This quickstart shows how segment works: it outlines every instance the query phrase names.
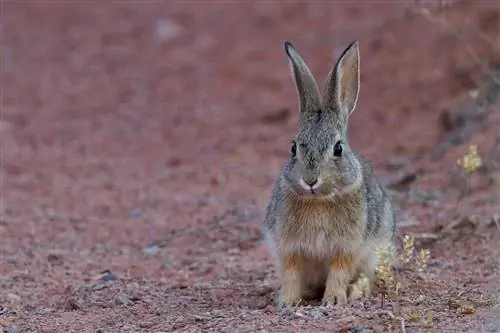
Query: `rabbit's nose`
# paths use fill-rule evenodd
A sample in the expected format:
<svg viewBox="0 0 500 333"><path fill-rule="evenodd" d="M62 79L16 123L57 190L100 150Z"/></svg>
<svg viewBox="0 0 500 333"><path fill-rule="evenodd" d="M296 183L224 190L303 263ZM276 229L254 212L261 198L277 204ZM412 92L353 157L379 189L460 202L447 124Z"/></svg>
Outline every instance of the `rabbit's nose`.
<svg viewBox="0 0 500 333"><path fill-rule="evenodd" d="M316 189L320 184L320 180L317 178L305 178L307 179L301 178L300 182L303 187L309 189L309 188L314 189Z"/></svg>
<svg viewBox="0 0 500 333"><path fill-rule="evenodd" d="M309 180L304 180L305 183L311 187L312 187L316 184L318 180L316 179L310 179L312 180L307 179Z"/></svg>

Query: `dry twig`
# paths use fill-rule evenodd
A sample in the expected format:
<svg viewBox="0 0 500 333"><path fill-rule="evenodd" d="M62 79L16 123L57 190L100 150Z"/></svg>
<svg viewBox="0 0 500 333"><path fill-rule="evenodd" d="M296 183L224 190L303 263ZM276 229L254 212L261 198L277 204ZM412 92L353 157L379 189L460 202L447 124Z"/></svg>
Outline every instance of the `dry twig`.
<svg viewBox="0 0 500 333"><path fill-rule="evenodd" d="M391 311L387 310L380 310L380 314L384 314L388 316L393 320L395 321L399 321L400 325L400 328L402 333L406 333L406 327L405 320L403 317L399 316L395 316Z"/></svg>

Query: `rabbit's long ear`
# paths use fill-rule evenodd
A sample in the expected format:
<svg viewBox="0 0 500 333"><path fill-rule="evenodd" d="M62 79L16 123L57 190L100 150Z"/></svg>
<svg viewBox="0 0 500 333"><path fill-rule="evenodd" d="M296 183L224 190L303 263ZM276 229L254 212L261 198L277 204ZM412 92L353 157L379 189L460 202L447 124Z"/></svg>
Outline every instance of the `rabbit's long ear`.
<svg viewBox="0 0 500 333"><path fill-rule="evenodd" d="M312 74L307 66L294 47L290 42L286 41L284 44L284 48L290 62L290 66L297 89L300 101L301 112L312 111L316 111L320 109L320 96L317 84Z"/></svg>
<svg viewBox="0 0 500 333"><path fill-rule="evenodd" d="M337 62L328 75L325 82L325 88L323 96L323 104L325 108L339 112L347 118L354 110L358 97L360 85L360 75L359 66L360 62L359 51L359 43L355 40L344 51Z"/></svg>

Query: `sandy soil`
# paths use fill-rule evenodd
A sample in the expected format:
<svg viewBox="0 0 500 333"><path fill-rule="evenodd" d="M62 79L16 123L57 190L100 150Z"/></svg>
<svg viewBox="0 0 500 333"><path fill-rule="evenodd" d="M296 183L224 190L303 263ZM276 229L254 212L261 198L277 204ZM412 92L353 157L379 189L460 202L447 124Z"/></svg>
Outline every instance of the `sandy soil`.
<svg viewBox="0 0 500 333"><path fill-rule="evenodd" d="M134 3L42 2L3 2L0 23L2 46L2 100L0 132L2 170L0 236L0 324L6 332L392 332L500 332L500 233L493 217L500 212L499 185L500 152L498 147L500 91L468 49L481 60L499 65L500 4L494 1L467 1L453 4L425 17L412 1L332 2L273 2L173 1ZM313 302L285 312L277 312L273 300L277 285L276 275L260 233L260 224L274 180L287 157L297 121L297 97L282 46L283 39L292 41L318 78L325 75L335 56L353 39L360 40L362 80L360 100L350 126L350 143L371 161L378 175L391 189L397 211L399 233L414 233L419 248L426 246L432 253L425 273L400 273L400 298L381 304L379 297L364 299L348 307L328 311ZM456 160L465 154L470 143L477 145L487 167L464 181L457 173ZM479 108L469 95L479 86L479 100L490 102Z"/></svg>

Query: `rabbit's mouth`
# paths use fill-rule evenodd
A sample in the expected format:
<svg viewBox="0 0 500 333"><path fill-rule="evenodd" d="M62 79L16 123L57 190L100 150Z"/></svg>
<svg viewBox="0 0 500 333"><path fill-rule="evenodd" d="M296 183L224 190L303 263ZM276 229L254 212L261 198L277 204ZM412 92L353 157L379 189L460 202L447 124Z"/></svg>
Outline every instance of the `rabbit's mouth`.
<svg viewBox="0 0 500 333"><path fill-rule="evenodd" d="M319 178L314 181L309 181L307 182L300 178L299 184L292 186L294 192L298 195L304 198L317 199L326 199L335 195L335 192L330 185L326 184Z"/></svg>
<svg viewBox="0 0 500 333"><path fill-rule="evenodd" d="M299 181L299 183L292 186L293 191L299 196L305 199L327 200L342 196L358 188L361 184L360 178L355 180L352 184L346 185L333 184L329 182L324 182L320 180L316 183L312 184Z"/></svg>

